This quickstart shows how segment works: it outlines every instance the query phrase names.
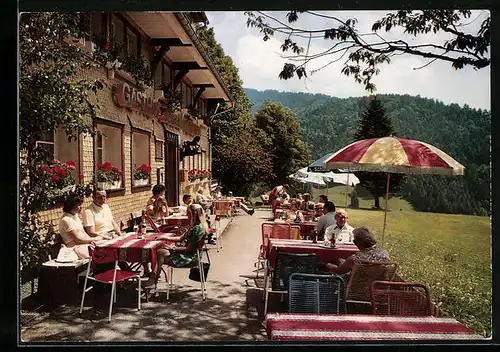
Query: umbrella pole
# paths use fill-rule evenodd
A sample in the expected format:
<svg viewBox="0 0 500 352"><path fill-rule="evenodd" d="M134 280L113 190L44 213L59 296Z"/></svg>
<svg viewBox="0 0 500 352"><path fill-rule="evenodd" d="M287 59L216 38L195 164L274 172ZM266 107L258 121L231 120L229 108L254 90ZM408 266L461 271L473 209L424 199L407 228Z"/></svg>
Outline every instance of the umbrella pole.
<svg viewBox="0 0 500 352"><path fill-rule="evenodd" d="M386 192L385 205L384 220L383 227L382 240L382 244L384 244L384 238L386 225L387 209L388 198L390 179L390 175L391 174L387 173L387 181Z"/></svg>
<svg viewBox="0 0 500 352"><path fill-rule="evenodd" d="M346 197L345 208L347 211L348 203L347 205L348 199L348 193L349 181L349 177L350 173L348 168L347 178L346 189Z"/></svg>

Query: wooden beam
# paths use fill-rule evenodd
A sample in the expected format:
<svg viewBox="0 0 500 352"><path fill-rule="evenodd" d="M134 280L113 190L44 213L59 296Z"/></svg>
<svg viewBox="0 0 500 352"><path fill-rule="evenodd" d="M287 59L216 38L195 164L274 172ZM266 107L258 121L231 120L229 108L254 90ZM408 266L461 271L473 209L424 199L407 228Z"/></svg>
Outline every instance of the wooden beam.
<svg viewBox="0 0 500 352"><path fill-rule="evenodd" d="M162 44L161 48L156 53L154 56L153 60L151 62L151 77L154 78L157 67L161 60L166 54L170 48L170 46L166 44Z"/></svg>
<svg viewBox="0 0 500 352"><path fill-rule="evenodd" d="M210 83L203 83L201 84L192 84L193 88L215 88L215 85L214 85Z"/></svg>
<svg viewBox="0 0 500 352"><path fill-rule="evenodd" d="M186 61L184 62L173 62L172 65L172 69L177 70L181 70L185 69L190 70L206 70L210 69L207 67L203 67L199 66L198 62L194 61Z"/></svg>
<svg viewBox="0 0 500 352"><path fill-rule="evenodd" d="M150 43L154 46L161 46L166 45L172 47L190 47L193 45L189 43L183 43L180 38L151 38Z"/></svg>
<svg viewBox="0 0 500 352"><path fill-rule="evenodd" d="M202 93L205 91L206 87L200 87L197 92L193 100L194 100L194 107L196 108L198 104L198 100Z"/></svg>
<svg viewBox="0 0 500 352"><path fill-rule="evenodd" d="M176 75L174 79L174 81L173 90L175 91L182 79L189 71L189 69L180 69L178 73Z"/></svg>

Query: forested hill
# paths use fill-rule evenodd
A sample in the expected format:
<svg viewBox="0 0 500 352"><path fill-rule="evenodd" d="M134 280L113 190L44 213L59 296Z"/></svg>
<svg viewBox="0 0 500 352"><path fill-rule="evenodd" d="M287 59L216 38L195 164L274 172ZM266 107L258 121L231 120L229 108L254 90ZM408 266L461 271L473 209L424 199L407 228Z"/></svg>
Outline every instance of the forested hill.
<svg viewBox="0 0 500 352"><path fill-rule="evenodd" d="M396 136L419 140L432 144L446 152L466 167L466 177L469 181L465 191L461 188L460 192L479 193L483 210L489 208L489 180L491 117L490 111L469 108L466 104L462 107L457 104L446 105L442 102L417 96L389 94L377 96L384 106L392 122ZM368 97L337 98L319 94L280 92L272 90L260 91L252 89L244 90L254 105L253 110L257 110L265 100L276 101L295 112L300 121L304 140L310 149L314 158L318 158L327 153L335 151L352 142L362 113L368 102Z"/></svg>

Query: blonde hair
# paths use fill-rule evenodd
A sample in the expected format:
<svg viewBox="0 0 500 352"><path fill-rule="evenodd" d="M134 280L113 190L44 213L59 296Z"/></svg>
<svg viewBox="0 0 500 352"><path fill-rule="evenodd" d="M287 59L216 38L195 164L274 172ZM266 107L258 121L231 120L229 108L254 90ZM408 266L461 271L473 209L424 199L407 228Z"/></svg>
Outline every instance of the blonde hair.
<svg viewBox="0 0 500 352"><path fill-rule="evenodd" d="M206 232L208 230L208 226L204 213L203 208L198 203L193 203L189 205L188 211L189 211L191 215L191 219L190 224L191 226L195 226L199 223Z"/></svg>

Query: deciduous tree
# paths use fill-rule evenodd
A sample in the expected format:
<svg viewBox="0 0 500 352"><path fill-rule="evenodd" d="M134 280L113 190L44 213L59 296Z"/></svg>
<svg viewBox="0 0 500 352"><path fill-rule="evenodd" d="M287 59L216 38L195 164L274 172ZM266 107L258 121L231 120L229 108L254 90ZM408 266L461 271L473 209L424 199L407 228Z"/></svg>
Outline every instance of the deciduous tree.
<svg viewBox="0 0 500 352"><path fill-rule="evenodd" d="M279 74L280 79L289 79L296 75L299 79L307 76L306 64L323 57L332 58L323 66L309 73L315 72L337 61L345 60L341 73L354 78L356 82L363 84L368 91L375 91L375 85L371 79L380 72L379 64L390 63L393 56L403 54L419 56L429 59L427 65L437 60L449 62L456 70L469 66L480 69L490 65L489 49L490 45L490 15L483 19L479 29L475 31L468 30L466 21L475 22L471 19L472 11L465 9L458 10L425 10L421 11L403 10L388 14L373 23L371 32L367 33L360 32L357 28L357 18L342 19L338 16L322 12L306 11L291 11L286 14L286 19L280 19L263 12L244 12L248 17L246 26L258 28L263 35L263 41L269 40L276 32L285 35L281 48L284 53L291 53L282 56L288 60ZM403 38L385 39L381 31L389 32L399 26L406 33L414 37L422 36L429 33L447 33L450 39L420 44ZM325 27L312 29L296 27L292 24L298 20L300 14L304 14L319 22L329 22ZM325 50L314 52L311 48L311 40L328 40L332 44ZM299 41L307 41L306 49Z"/></svg>

